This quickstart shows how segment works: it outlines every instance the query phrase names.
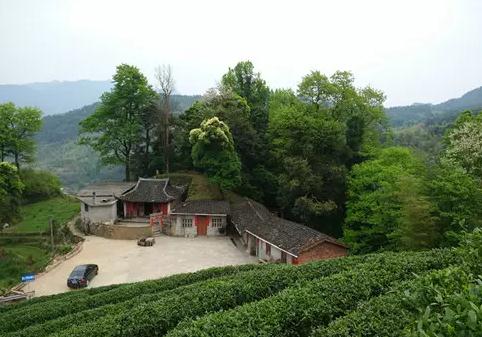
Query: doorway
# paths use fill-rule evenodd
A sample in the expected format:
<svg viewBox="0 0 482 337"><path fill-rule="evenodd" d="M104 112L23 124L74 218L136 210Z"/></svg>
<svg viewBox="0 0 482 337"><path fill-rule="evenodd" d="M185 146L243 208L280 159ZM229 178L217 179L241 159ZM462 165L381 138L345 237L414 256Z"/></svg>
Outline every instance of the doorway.
<svg viewBox="0 0 482 337"><path fill-rule="evenodd" d="M195 221L196 219L197 235L200 236L206 236L207 234L207 229L209 222L209 217L207 216L196 216Z"/></svg>

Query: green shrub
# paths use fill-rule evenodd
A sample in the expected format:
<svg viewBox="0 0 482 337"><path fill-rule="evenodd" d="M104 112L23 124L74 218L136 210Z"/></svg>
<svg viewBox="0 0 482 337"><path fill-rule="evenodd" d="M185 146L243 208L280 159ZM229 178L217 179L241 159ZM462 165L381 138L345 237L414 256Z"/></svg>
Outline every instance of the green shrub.
<svg viewBox="0 0 482 337"><path fill-rule="evenodd" d="M386 294L369 300L350 313L333 321L327 326L314 331L311 337L333 337L366 336L388 337L405 335L408 328L416 321L417 315L423 315L428 304L437 302L436 298L443 298L459 289L470 279L469 275L459 268L451 267L446 269L432 272L396 286L393 290Z"/></svg>
<svg viewBox="0 0 482 337"><path fill-rule="evenodd" d="M257 302L248 304L228 311L207 315L191 322L184 322L170 332L168 336L268 336L308 336L312 328L329 324L332 319L343 315L361 302L385 292L394 284L413 276L413 274L433 269L440 269L454 262L454 254L449 251L440 251L436 250L424 253L378 254L378 259L358 266L349 270L315 281L298 286L289 288L279 294ZM163 330L157 325L155 330L148 330L149 334L135 330L128 330L132 336L141 336L154 335Z"/></svg>
<svg viewBox="0 0 482 337"><path fill-rule="evenodd" d="M45 200L61 194L61 183L58 177L47 171L25 168L20 171L20 178L25 187L23 188L22 197L25 203L30 203Z"/></svg>

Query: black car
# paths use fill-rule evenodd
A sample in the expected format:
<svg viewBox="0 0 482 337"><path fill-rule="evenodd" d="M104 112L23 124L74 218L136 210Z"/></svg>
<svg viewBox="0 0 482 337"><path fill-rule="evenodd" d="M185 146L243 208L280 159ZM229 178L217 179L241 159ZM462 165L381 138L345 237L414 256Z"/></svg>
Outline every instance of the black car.
<svg viewBox="0 0 482 337"><path fill-rule="evenodd" d="M81 288L86 287L89 283L98 273L99 267L95 264L87 264L81 265L75 267L71 273L67 281L67 286L74 289L77 288Z"/></svg>

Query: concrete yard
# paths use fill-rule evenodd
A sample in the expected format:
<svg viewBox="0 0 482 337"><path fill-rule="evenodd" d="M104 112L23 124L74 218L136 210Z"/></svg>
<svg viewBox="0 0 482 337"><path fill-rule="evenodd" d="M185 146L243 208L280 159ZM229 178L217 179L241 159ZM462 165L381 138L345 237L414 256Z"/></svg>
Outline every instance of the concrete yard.
<svg viewBox="0 0 482 337"><path fill-rule="evenodd" d="M66 282L70 273L75 266L81 264L93 263L99 265L99 273L91 282L89 287L95 287L112 284L133 282L158 278L178 273L191 272L210 267L254 263L258 260L235 247L228 237L205 237L187 238L164 236L156 237L156 244L152 247L138 247L135 240L115 240L94 236L87 236L80 253L39 277L33 282L26 285L24 291L35 291L35 296L47 295L69 291Z"/></svg>

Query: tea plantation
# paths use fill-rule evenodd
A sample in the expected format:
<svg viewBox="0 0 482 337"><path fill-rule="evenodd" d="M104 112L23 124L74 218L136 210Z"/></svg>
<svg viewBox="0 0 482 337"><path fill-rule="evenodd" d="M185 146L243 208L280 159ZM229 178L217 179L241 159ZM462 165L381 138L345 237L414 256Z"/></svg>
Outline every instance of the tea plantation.
<svg viewBox="0 0 482 337"><path fill-rule="evenodd" d="M482 231L469 234L461 247L454 249L443 249L420 252L383 253L329 260L296 266L276 264L214 268L194 273L177 275L153 281L103 287L38 298L18 304L0 307L0 336L18 337L25 336L97 336L101 337L116 336L177 336L308 336L312 337L331 336L482 336L482 265Z"/></svg>

